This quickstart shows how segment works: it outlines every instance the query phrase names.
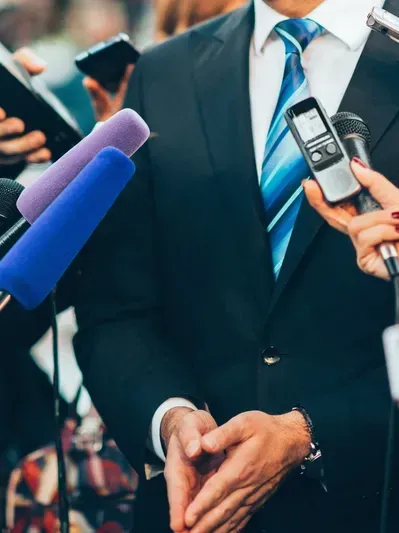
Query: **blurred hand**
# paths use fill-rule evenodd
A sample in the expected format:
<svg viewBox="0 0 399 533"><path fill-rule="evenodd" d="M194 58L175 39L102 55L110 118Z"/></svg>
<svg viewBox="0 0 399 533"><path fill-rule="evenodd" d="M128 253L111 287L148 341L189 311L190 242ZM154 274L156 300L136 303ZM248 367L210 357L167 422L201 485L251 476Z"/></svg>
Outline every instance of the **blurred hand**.
<svg viewBox="0 0 399 533"><path fill-rule="evenodd" d="M301 464L310 451L310 437L306 422L301 414L295 411L279 416L271 416L258 410L238 415L222 426L206 434L201 440L202 449L210 454L216 454L226 451L227 457L217 472L205 484L186 511L185 521L190 533L228 533L242 531L252 517L278 489L285 478L290 472Z"/></svg>
<svg viewBox="0 0 399 533"><path fill-rule="evenodd" d="M88 77L85 78L83 83L90 96L95 115L96 122L103 122L107 120L122 109L131 75L134 69L134 65L129 65L126 70L125 74L117 93L113 96L102 87L99 82L92 78Z"/></svg>
<svg viewBox="0 0 399 533"><path fill-rule="evenodd" d="M24 135L25 125L20 119L13 117L7 117L5 111L0 108L0 165L10 165L25 161L29 163L41 163L50 160L51 154L49 150L44 146L46 141L45 135L39 131L33 131ZM13 55L14 59L20 62L31 75L37 75L44 71L46 64L31 51L26 48L22 48Z"/></svg>
<svg viewBox="0 0 399 533"><path fill-rule="evenodd" d="M356 250L358 267L365 273L382 279L389 280L389 275L378 248L384 242L390 242L395 244L399 251L399 200L399 189L380 174L364 166L354 159L351 164L353 172L358 180L382 206L383 210L362 215L358 215L354 207L331 207L325 201L321 190L315 181L310 180L303 183L304 190L310 204L332 227L348 235L351 239Z"/></svg>
<svg viewBox="0 0 399 533"><path fill-rule="evenodd" d="M201 437L218 426L210 414L204 411L193 411L184 407L171 409L165 416L162 423L162 436L167 449L166 464L164 474L166 479L170 513L170 527L176 533L188 533L185 523L185 515L187 508L201 489L204 484L217 470L224 458L223 451L211 455L203 452L201 448Z"/></svg>

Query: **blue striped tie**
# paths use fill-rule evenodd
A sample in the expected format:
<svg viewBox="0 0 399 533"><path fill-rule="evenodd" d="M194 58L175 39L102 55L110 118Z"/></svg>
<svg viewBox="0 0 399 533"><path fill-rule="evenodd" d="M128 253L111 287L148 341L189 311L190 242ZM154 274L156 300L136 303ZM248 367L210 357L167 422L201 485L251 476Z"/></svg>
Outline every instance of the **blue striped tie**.
<svg viewBox="0 0 399 533"><path fill-rule="evenodd" d="M279 98L267 139L260 183L262 195L266 212L267 228L270 240L275 276L279 274L303 197L301 181L308 177L309 169L297 146L284 118L284 112L291 106L309 96L308 84L301 61L302 54L313 39L321 35L323 28L314 21L307 19L288 19L275 26L275 30L284 42L286 50L285 70Z"/></svg>

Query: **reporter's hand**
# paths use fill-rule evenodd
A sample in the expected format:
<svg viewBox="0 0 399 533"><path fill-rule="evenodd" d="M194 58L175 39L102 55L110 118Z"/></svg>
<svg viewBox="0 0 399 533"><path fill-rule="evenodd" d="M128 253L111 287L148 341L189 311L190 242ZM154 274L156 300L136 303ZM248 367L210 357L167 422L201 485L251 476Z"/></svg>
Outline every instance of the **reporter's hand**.
<svg viewBox="0 0 399 533"><path fill-rule="evenodd" d="M211 454L220 453L226 449L227 457L215 475L209 479L187 510L185 520L190 533L207 533L211 532L224 533L241 531L253 516L278 489L285 478L292 470L300 465L308 454L310 449L310 437L305 419L298 411L279 416L271 416L259 411L254 411L238 415L222 426L205 435L201 440L202 449Z"/></svg>
<svg viewBox="0 0 399 533"><path fill-rule="evenodd" d="M83 83L90 96L95 115L96 122L103 122L107 120L116 113L122 109L131 75L134 69L134 65L129 65L127 68L123 79L116 94L113 96L103 88L99 82L92 78L88 77L85 78Z"/></svg>
<svg viewBox="0 0 399 533"><path fill-rule="evenodd" d="M44 146L46 141L45 135L39 131L33 131L24 135L25 125L20 119L13 117L7 117L5 111L0 108L0 165L12 165L24 161L31 163L39 163L48 161L51 157L50 151ZM22 48L15 53L13 57L32 75L37 75L44 71L46 64L27 48Z"/></svg>
<svg viewBox="0 0 399 533"><path fill-rule="evenodd" d="M223 451L208 456L201 448L201 437L218 426L210 414L204 411L193 411L184 407L178 407L168 412L162 422L162 435L167 449L166 464L164 474L166 479L170 513L170 527L176 533L186 533L187 529L185 525L185 513L189 505L201 489L204 484L217 470L224 458Z"/></svg>
<svg viewBox="0 0 399 533"><path fill-rule="evenodd" d="M384 279L389 280L389 275L384 262L379 251L378 246L384 242L390 242L396 245L399 252L399 247L397 243L399 239L399 189L380 174L353 160L351 164L355 175L358 180L382 206L383 210L369 213L362 215L358 215L353 207L331 207L325 201L321 190L315 181L310 180L303 183L305 194L312 207L334 228L349 235L356 249L358 267L367 274Z"/></svg>

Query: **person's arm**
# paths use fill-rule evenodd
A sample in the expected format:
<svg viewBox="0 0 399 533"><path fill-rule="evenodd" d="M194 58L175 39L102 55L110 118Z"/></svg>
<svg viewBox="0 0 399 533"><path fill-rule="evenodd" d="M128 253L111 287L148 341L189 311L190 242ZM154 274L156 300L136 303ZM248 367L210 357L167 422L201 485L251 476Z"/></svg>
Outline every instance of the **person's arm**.
<svg viewBox="0 0 399 533"><path fill-rule="evenodd" d="M160 291L162 282L159 269L162 259L158 254L157 244L157 229L151 187L151 169L148 148L146 144L134 157L137 173L100 226L80 256L80 278L75 308L79 327L79 332L74 342L78 361L83 373L85 384L100 414L119 446L138 472L143 471L147 440L153 415L164 401L174 397L193 398L196 405L202 405L202 399L185 354L179 353L169 340L163 318L162 301ZM141 94L142 60L134 71L126 104L142 115Z"/></svg>

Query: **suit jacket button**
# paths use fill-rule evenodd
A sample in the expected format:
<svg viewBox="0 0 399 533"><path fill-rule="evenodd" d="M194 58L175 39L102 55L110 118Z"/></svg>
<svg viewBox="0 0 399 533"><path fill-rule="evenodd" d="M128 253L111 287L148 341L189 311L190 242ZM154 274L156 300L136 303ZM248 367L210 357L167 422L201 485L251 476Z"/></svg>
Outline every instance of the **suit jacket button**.
<svg viewBox="0 0 399 533"><path fill-rule="evenodd" d="M275 364L279 363L281 359L281 355L278 349L273 346L271 346L261 351L261 355L263 360L263 363L269 366L275 365Z"/></svg>

